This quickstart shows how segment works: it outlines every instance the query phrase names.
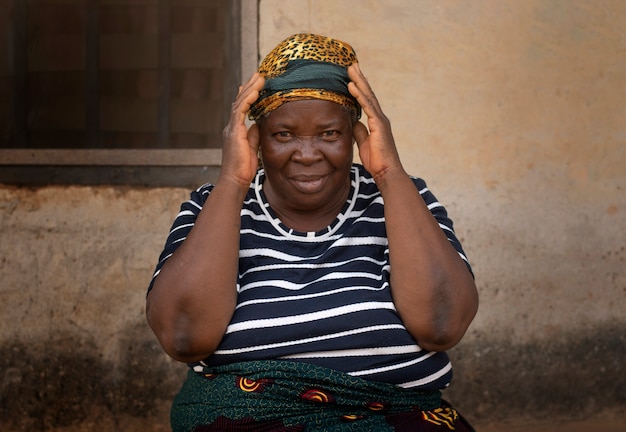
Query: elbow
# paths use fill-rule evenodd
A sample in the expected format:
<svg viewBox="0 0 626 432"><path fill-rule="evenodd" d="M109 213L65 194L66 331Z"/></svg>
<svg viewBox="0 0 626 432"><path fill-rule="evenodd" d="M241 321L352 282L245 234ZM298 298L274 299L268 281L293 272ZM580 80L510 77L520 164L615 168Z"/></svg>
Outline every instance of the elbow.
<svg viewBox="0 0 626 432"><path fill-rule="evenodd" d="M462 291L466 294L460 302L443 301L433 308L433 314L431 318L430 330L427 334L428 336L422 348L432 351L445 351L450 349L457 345L464 337L471 323L477 314L479 302L478 295L473 279L470 286Z"/></svg>
<svg viewBox="0 0 626 432"><path fill-rule="evenodd" d="M419 346L425 350L438 352L448 350L458 344L464 335L466 329L459 327L457 323L451 321L448 316L436 316L424 322L414 324L420 324L415 326L408 325L407 329L416 340Z"/></svg>
<svg viewBox="0 0 626 432"><path fill-rule="evenodd" d="M205 349L199 349L188 335L184 334L178 334L169 339L166 344L161 344L165 352L173 359L181 362L190 363L202 360L210 356L215 351L216 347L202 347Z"/></svg>
<svg viewBox="0 0 626 432"><path fill-rule="evenodd" d="M213 344L204 344L204 346L196 339L191 336L189 332L183 331L162 331L158 332L153 330L162 348L167 355L173 359L180 362L189 363L200 361L210 356L215 350L217 346Z"/></svg>
<svg viewBox="0 0 626 432"><path fill-rule="evenodd" d="M463 338L477 312L478 302L476 298L476 301L466 305L462 313L457 313L452 315L448 312L443 312L435 313L428 322L428 324L415 329L407 328L417 341L419 346L428 351L446 351L457 345Z"/></svg>
<svg viewBox="0 0 626 432"><path fill-rule="evenodd" d="M217 343L212 343L212 341L202 340L194 336L193 328L189 324L183 315L179 315L176 319L168 322L150 309L150 304L148 301L146 309L146 315L148 323L164 352L173 359L177 361L188 363L199 361L204 359L211 355L217 347Z"/></svg>
<svg viewBox="0 0 626 432"><path fill-rule="evenodd" d="M420 347L427 351L440 352L449 350L458 344L461 340L465 332L443 331L439 331L437 332L432 332L421 337L417 338L417 342Z"/></svg>

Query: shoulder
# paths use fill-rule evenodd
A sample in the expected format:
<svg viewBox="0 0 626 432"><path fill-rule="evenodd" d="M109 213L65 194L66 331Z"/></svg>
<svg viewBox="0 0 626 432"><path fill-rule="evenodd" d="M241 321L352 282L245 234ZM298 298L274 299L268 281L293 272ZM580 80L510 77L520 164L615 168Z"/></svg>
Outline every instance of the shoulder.
<svg viewBox="0 0 626 432"><path fill-rule="evenodd" d="M373 189L377 189L376 184L371 174L360 164L354 163L352 166L352 179L358 186L360 190L366 188Z"/></svg>
<svg viewBox="0 0 626 432"><path fill-rule="evenodd" d="M192 201L199 204L203 204L206 200L215 186L215 185L211 183L207 183L194 190L190 193L190 201Z"/></svg>
<svg viewBox="0 0 626 432"><path fill-rule="evenodd" d="M216 185L212 183L207 183L202 185L196 189L190 192L190 196L188 202L192 202L196 204L203 205L206 201L212 192ZM254 192L254 184L255 183L251 184L249 189L248 194L249 195Z"/></svg>
<svg viewBox="0 0 626 432"><path fill-rule="evenodd" d="M428 190L428 187L425 180L419 177L413 176L414 175L409 175L411 179L420 192L420 193L424 190Z"/></svg>

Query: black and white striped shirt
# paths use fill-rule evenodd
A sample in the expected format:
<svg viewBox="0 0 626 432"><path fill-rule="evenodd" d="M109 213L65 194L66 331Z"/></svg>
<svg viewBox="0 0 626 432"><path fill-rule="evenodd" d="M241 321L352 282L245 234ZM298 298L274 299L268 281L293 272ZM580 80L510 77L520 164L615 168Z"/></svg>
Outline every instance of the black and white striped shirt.
<svg viewBox="0 0 626 432"><path fill-rule="evenodd" d="M335 369L370 380L392 383L402 387L429 390L445 388L451 380L453 370L445 352L429 352L421 349L405 328L393 304L389 285L390 267L382 197L371 176L361 166L355 164L352 169L351 191L342 211L331 225L318 232L297 232L282 224L269 207L263 193L264 172L260 170L250 188L241 211L238 295L236 311L216 352L202 362L190 365L218 365L243 361L269 359L293 359ZM191 199L182 204L158 263L153 279L157 277L163 264L186 238L212 189L213 185L204 185L191 194ZM415 185L442 229L463 260L467 260L444 208L436 199L421 179L413 178Z"/></svg>

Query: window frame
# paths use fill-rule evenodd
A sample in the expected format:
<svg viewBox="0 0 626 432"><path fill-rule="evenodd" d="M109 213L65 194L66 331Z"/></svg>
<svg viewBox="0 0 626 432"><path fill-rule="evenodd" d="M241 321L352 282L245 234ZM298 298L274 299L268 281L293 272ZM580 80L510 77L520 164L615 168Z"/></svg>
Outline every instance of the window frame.
<svg viewBox="0 0 626 432"><path fill-rule="evenodd" d="M221 165L221 148L205 148L183 149L164 148L169 132L169 109L169 96L159 106L158 148L145 149L133 148L119 149L95 148L98 130L98 108L87 113L86 123L87 131L87 142L85 148L77 149L12 148L0 149L0 178L0 183L21 185L58 184L116 184L156 186L183 186L175 180L177 168L195 171L189 181L195 183L199 180L215 181ZM231 54L232 70L236 71L228 82L232 88L231 92L233 99L243 78L251 76L258 66L258 0L230 0L228 12L230 16L229 29L225 45ZM16 53L15 61L16 75L16 86L25 86L25 59L22 54ZM168 59L160 62L160 69L169 70L169 43L160 42L160 57ZM86 4L88 20L97 23L97 0L88 0ZM143 170L149 173L138 181L135 176L123 176L112 179L110 173ZM15 101L14 108L17 122L26 122L26 107L19 101ZM80 172L95 171L95 175L77 181L76 176L64 178L63 170ZM25 19L25 2L14 0L14 14ZM59 173L52 179L44 179L30 174L47 170ZM25 43L25 29L17 27L14 35L15 43ZM97 80L88 79L86 91L87 96L97 90ZM88 48L87 67L97 69L97 60ZM97 33L92 31L87 36L88 47L93 47L97 42ZM160 14L160 23L169 31L169 14ZM167 73L162 76L160 85L169 90L169 77ZM168 7L171 0L159 0L159 4ZM15 141L26 141L22 133L18 133ZM161 175L164 170L170 175ZM228 109L224 114L226 122ZM225 106L230 106L230 100Z"/></svg>

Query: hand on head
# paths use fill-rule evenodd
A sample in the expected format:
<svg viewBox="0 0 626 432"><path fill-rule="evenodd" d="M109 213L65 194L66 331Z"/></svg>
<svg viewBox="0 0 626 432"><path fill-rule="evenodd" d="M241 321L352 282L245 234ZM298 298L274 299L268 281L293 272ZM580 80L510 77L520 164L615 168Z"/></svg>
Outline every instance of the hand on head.
<svg viewBox="0 0 626 432"><path fill-rule="evenodd" d="M378 101L367 80L363 74L357 62L348 68L348 73L351 81L348 86L348 90L358 101L367 117L367 128L362 122L355 122L353 132L359 151L360 158L365 168L377 179L391 169L402 167L393 136L390 121L382 110Z"/></svg>
<svg viewBox="0 0 626 432"><path fill-rule="evenodd" d="M252 104L258 99L260 91L263 87L265 80L257 71L246 83L240 86L238 94L232 105L229 122L223 132L222 165L220 175L220 179L234 180L243 186L248 187L255 174L258 167L258 148L259 144L258 127L254 124L248 129L244 120Z"/></svg>
<svg viewBox="0 0 626 432"><path fill-rule="evenodd" d="M317 35L298 34L280 43L263 61L257 73L241 87L232 108L230 120L224 131L224 140L221 178L233 179L240 184L250 184L258 167L259 130L256 124L247 129L245 122L246 115L255 120L267 115L281 105L295 100L310 99L320 99L334 102L349 108L357 120L362 110L367 116L367 126L358 121L354 122L353 132L363 166L378 180L391 170L402 167L391 130L391 126L367 80L361 70L354 52L350 46L343 42ZM302 50L295 47L305 46Z"/></svg>

